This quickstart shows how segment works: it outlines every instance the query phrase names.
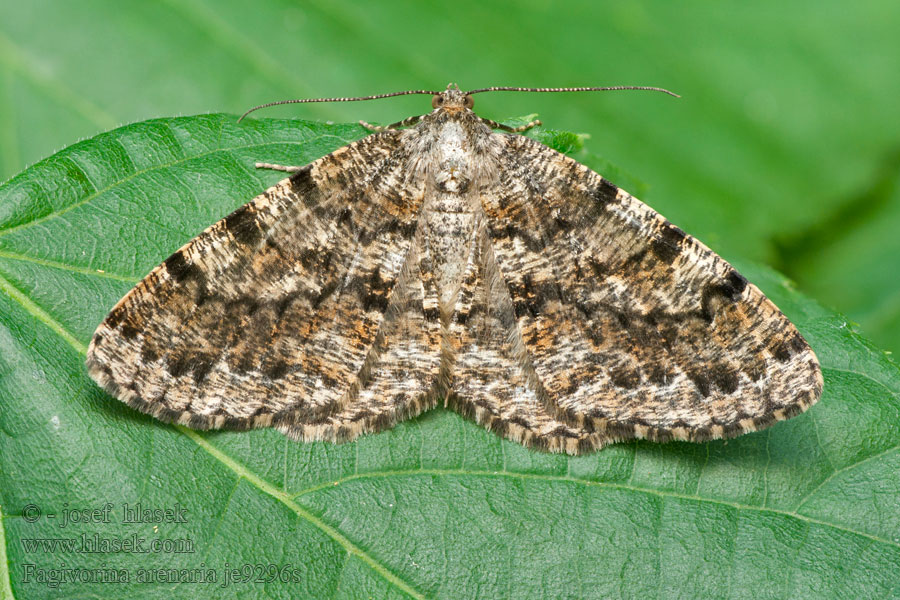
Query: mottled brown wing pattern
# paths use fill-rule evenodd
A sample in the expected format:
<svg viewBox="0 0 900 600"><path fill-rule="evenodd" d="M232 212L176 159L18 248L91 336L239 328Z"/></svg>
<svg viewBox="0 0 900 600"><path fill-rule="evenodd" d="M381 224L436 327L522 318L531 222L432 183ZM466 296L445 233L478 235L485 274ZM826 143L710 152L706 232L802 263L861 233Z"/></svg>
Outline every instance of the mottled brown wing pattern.
<svg viewBox="0 0 900 600"><path fill-rule="evenodd" d="M87 362L91 375L116 397L160 419L199 428L244 428L275 425L291 435L308 439L350 439L361 432L415 412L423 395L429 390L440 358L437 328L421 319L424 294L417 261L408 261L424 192L396 131L372 135L312 163L203 232L155 269L118 303L91 339ZM363 408L353 400L368 393L382 399Z"/></svg>
<svg viewBox="0 0 900 600"><path fill-rule="evenodd" d="M293 439L312 440L348 441L363 433L380 431L434 406L447 388L442 383L446 378L442 373L442 325L427 308L437 303L438 292L422 263L419 251L421 245L414 240L394 287L382 322L347 398L338 409L315 419L293 417L278 425L278 429ZM423 234L419 228L416 239Z"/></svg>
<svg viewBox="0 0 900 600"><path fill-rule="evenodd" d="M701 440L739 435L797 414L817 400L823 385L817 358L795 328L767 298L720 257L637 200L576 161L523 136L494 135L503 142L498 156L498 181L480 191L493 253L509 296L523 351L517 358L525 378L531 373L530 389L550 414L580 434L579 450L629 438ZM500 413L509 404L506 391L490 404Z"/></svg>
<svg viewBox="0 0 900 600"><path fill-rule="evenodd" d="M452 386L453 392L448 399L448 404L465 416L514 441L546 450L574 454L587 447L595 447L587 440L591 434L556 419L541 400L527 353L518 330L514 304L500 269L483 218L476 233L453 317L448 326L448 336L454 357Z"/></svg>

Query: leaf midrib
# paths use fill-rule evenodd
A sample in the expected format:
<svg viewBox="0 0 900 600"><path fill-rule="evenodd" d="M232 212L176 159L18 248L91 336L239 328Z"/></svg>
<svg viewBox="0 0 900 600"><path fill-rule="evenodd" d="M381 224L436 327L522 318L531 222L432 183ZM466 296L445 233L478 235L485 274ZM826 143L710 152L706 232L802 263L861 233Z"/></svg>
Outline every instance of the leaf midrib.
<svg viewBox="0 0 900 600"><path fill-rule="evenodd" d="M346 537L338 530L295 502L287 493L269 482L223 451L195 431L176 424L175 428L194 442L241 478L245 479L260 490L281 502L295 513L299 517L314 525L344 548L348 554L355 555L365 562L388 581L412 597L425 600L423 595Z"/></svg>
<svg viewBox="0 0 900 600"><path fill-rule="evenodd" d="M179 425L173 425L176 429L238 476L246 480L262 492L281 502L301 518L314 525L342 546L348 553L359 557L389 582L413 597L425 597L333 527L297 503L296 499L324 488L355 480L420 475L449 476L500 477L555 482L566 482L575 485L621 490L726 506L739 510L780 515L864 537L874 542L900 548L900 543L871 534L790 511L749 505L730 501L618 483L602 482L565 476L504 471L474 471L462 469L426 469L375 471L350 475L313 486L292 494L274 485L223 451L197 432ZM0 288L32 315L67 342L80 354L86 355L87 347L35 302L0 275ZM0 564L0 573L6 569L5 584L9 586L9 573L5 562ZM842 472L874 457L872 456L842 468ZM0 527L0 544L6 545L5 534ZM889 389L886 385L860 373L855 373ZM880 456L900 446L893 446L875 456ZM851 372L841 369L829 368L834 371Z"/></svg>

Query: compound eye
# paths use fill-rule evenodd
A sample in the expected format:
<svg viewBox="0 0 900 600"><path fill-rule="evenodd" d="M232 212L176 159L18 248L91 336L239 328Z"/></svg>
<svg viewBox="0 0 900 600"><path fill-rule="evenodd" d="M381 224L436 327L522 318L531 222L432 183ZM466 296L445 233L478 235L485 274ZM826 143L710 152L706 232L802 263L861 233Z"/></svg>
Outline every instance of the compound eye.
<svg viewBox="0 0 900 600"><path fill-rule="evenodd" d="M466 95L464 99L464 107L468 109L472 109L474 105L474 101L472 97L470 95Z"/></svg>
<svg viewBox="0 0 900 600"><path fill-rule="evenodd" d="M437 108L443 104L443 96L439 94L437 94L433 96L432 101L432 106L433 108Z"/></svg>

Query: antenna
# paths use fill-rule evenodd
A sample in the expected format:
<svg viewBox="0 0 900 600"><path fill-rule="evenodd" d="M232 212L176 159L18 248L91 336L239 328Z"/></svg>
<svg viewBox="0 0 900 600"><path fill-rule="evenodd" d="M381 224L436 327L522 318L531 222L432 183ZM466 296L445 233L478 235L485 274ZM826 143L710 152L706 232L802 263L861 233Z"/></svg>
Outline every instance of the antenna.
<svg viewBox="0 0 900 600"><path fill-rule="evenodd" d="M636 90L661 92L678 98L682 96L663 88L647 86L622 86L539 88L495 86L463 92L466 96L477 93L503 91L530 92L568 92L601 91ZM443 91L424 90L410 90L404 91L358 97L342 97L286 100L267 103L256 106L248 110L239 117L238 122L254 111L272 106L288 104L324 102L347 102L373 100L391 97L417 94L424 95L438 95L444 93Z"/></svg>
<svg viewBox="0 0 900 600"><path fill-rule="evenodd" d="M429 95L434 95L443 93L439 91L423 90L410 90L359 97L343 97L287 100L272 102L259 105L252 108L243 113L237 122L239 122L248 115L257 110L277 105L303 103L326 102L346 102L371 100L398 96L418 94Z"/></svg>
<svg viewBox="0 0 900 600"><path fill-rule="evenodd" d="M465 92L466 95L485 92L504 91L531 92L569 92L602 91L637 90L661 92L678 98L682 96L663 88L647 86L618 86L596 87L571 87L547 88L508 87L495 87L481 88Z"/></svg>

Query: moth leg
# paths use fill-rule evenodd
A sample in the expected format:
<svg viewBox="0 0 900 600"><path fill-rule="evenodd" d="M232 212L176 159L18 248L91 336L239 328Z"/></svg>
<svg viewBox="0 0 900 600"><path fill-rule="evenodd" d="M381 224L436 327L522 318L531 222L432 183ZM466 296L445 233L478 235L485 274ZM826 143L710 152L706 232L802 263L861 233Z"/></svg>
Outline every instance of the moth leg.
<svg viewBox="0 0 900 600"><path fill-rule="evenodd" d="M304 167L298 166L288 166L268 163L260 162L255 163L255 167L261 169L268 169L293 173L300 171Z"/></svg>
<svg viewBox="0 0 900 600"><path fill-rule="evenodd" d="M499 129L507 132L516 133L526 131L543 123L539 120L534 120L527 124L517 127L511 127L495 121L481 117L479 118L482 122L493 129Z"/></svg>
<svg viewBox="0 0 900 600"><path fill-rule="evenodd" d="M419 122L423 115L415 115L389 125L383 126L379 126L373 125L363 120L358 121L360 125L369 130L375 132L379 132L387 130L392 130L413 125Z"/></svg>

